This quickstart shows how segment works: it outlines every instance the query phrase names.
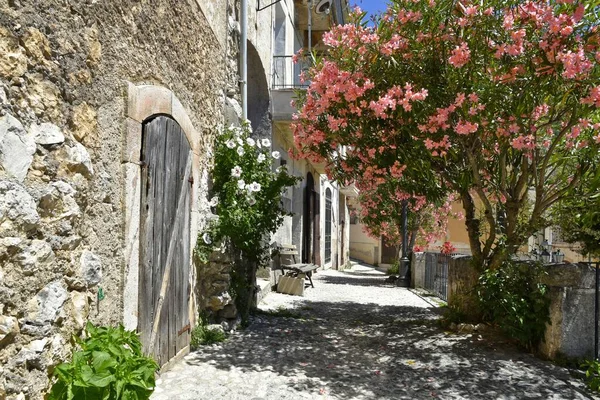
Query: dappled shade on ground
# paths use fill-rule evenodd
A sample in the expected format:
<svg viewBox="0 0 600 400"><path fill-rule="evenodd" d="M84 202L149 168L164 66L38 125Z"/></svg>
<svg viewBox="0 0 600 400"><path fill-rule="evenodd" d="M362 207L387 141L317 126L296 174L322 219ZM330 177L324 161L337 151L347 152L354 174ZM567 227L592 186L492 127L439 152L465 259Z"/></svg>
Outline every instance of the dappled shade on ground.
<svg viewBox="0 0 600 400"><path fill-rule="evenodd" d="M478 335L456 335L442 330L437 323L441 310L425 297L421 297L411 291L385 283L385 275L369 267L356 266L349 272L328 271L320 272L315 276L315 288L306 289L304 298L271 293L260 307L274 312L256 314L249 329L232 335L227 342L203 348L189 356L161 377L154 399L292 399L315 398L347 399L593 399L586 391L583 383L570 376L567 370L520 352L506 342L486 340ZM295 318L277 316L278 310L293 309Z"/></svg>

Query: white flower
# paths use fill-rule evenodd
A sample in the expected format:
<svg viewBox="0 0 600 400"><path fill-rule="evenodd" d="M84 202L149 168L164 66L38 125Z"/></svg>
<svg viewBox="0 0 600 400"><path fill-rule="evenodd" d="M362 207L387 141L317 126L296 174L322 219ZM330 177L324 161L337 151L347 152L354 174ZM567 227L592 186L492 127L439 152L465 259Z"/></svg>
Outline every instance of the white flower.
<svg viewBox="0 0 600 400"><path fill-rule="evenodd" d="M265 155L261 153L262 154L259 154L257 158L258 162L262 162L265 161L266 157Z"/></svg>
<svg viewBox="0 0 600 400"><path fill-rule="evenodd" d="M230 139L231 140L229 140L225 143L226 145L229 149L233 149L236 145L234 141Z"/></svg>
<svg viewBox="0 0 600 400"><path fill-rule="evenodd" d="M232 177L237 178L239 178L241 175L243 171L242 171L241 167L237 166L236 165L233 169L232 167L231 173Z"/></svg>
<svg viewBox="0 0 600 400"><path fill-rule="evenodd" d="M246 186L245 181L241 179L239 180L238 180L237 184L239 189L243 190Z"/></svg>
<svg viewBox="0 0 600 400"><path fill-rule="evenodd" d="M279 159L280 157L280 152L278 151L273 151L272 153L272 157L275 159Z"/></svg>
<svg viewBox="0 0 600 400"><path fill-rule="evenodd" d="M251 133L252 133L252 128L250 120L246 119L244 122L245 125L247 130Z"/></svg>
<svg viewBox="0 0 600 400"><path fill-rule="evenodd" d="M211 238L208 232L207 232L205 233L204 233L202 237L204 242L207 244L211 244L212 242Z"/></svg>
<svg viewBox="0 0 600 400"><path fill-rule="evenodd" d="M256 142L256 147L260 149L261 148L262 148L261 142L262 141L258 140Z"/></svg>
<svg viewBox="0 0 600 400"><path fill-rule="evenodd" d="M261 186L260 184L256 182L252 182L249 186L248 184L248 190L251 192L258 192L261 190Z"/></svg>
<svg viewBox="0 0 600 400"><path fill-rule="evenodd" d="M271 144L270 140L265 138L261 140L262 146L266 147L270 147L271 145Z"/></svg>
<svg viewBox="0 0 600 400"><path fill-rule="evenodd" d="M210 200L209 205L209 206L213 207L217 206L218 202L218 196L215 196Z"/></svg>
<svg viewBox="0 0 600 400"><path fill-rule="evenodd" d="M284 170L284 166L280 166L276 168L275 171L275 172L279 174L280 173Z"/></svg>
<svg viewBox="0 0 600 400"><path fill-rule="evenodd" d="M237 143L241 146L243 146L244 142L240 137L236 137L236 139Z"/></svg>
<svg viewBox="0 0 600 400"><path fill-rule="evenodd" d="M248 204L251 206L255 204L256 204L256 200L253 196L249 196L248 199Z"/></svg>
<svg viewBox="0 0 600 400"><path fill-rule="evenodd" d="M244 148L240 146L240 147L237 148L237 152L239 156L243 156L245 152Z"/></svg>
<svg viewBox="0 0 600 400"><path fill-rule="evenodd" d="M249 138L246 139L246 143L250 146L252 147L256 145L255 140L249 137Z"/></svg>

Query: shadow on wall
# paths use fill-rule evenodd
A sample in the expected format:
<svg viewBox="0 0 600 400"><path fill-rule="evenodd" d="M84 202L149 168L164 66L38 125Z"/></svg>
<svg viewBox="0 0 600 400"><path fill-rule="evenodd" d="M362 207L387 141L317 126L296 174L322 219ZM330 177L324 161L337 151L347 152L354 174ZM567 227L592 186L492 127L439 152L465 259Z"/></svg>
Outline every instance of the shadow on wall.
<svg viewBox="0 0 600 400"><path fill-rule="evenodd" d="M526 354L520 353L505 343L500 350L494 344L470 335L450 335L442 331L435 322L439 315L430 309L407 306L381 306L374 304L315 302L304 298L295 304L302 318L280 318L269 316L258 316L247 330L216 347L204 348L187 359L189 365L210 363L217 368L228 372L232 366L244 372L270 371L290 379L289 396L293 398L301 392L326 393L337 398L421 399L436 397L485 399L503 398L550 398L561 392L561 399L590 398L568 383L569 377L566 371Z"/></svg>
<svg viewBox="0 0 600 400"><path fill-rule="evenodd" d="M248 118L251 122L254 137L265 138L271 138L270 95L265 70L259 55L255 47L248 41L248 57L247 61L248 75Z"/></svg>

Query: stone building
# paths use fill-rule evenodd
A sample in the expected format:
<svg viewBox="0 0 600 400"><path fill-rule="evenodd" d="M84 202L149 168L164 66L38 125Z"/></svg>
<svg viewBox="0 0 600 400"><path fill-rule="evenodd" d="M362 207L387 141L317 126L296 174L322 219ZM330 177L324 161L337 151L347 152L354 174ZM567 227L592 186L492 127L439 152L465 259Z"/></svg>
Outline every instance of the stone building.
<svg viewBox="0 0 600 400"><path fill-rule="evenodd" d="M196 314L193 287L195 273L190 261L196 235L208 213L206 203L208 151L215 127L224 121L226 97L237 94L237 65L230 58L233 52L230 32L236 30L234 1L217 2L164 0L136 1L85 1L23 0L0 2L0 398L43 398L53 367L71 355L70 335L80 333L87 319L102 325L124 324L129 329L151 326L155 320L150 315L176 310L177 318L155 334L141 333L147 350L157 356L162 364L185 351ZM166 300L163 312L156 311L160 287L144 271L153 271L155 279L165 275L159 264L168 257L180 261L170 276L180 292L176 300ZM148 154L151 149L177 148L172 139L180 146L172 164L167 159L169 151ZM164 205L165 213L153 212L151 200ZM174 198L165 196L169 183L174 182ZM162 225L152 242L152 228ZM156 183L156 193L148 189ZM150 338L157 344L149 348Z"/></svg>
<svg viewBox="0 0 600 400"><path fill-rule="evenodd" d="M246 25L242 19L241 0L197 0L99 1L17 0L0 2L0 399L43 399L53 368L72 354L71 335L80 333L88 320L101 325L123 324L140 332L145 351L155 356L164 367L189 350L189 336L200 309L211 306L220 311L232 303L227 292L226 262L215 259L212 268L202 269L191 261L196 237L210 216L207 199L212 140L219 124L237 123L244 113L241 86L247 85L247 115L258 137L273 137L274 149L288 153L290 112L281 113L281 93L290 96L290 87L275 87L278 55L288 55L311 42L317 47L323 30L342 20L346 1L284 0L271 6L264 0L248 0ZM347 261L348 248L340 234L348 238L347 211L343 189L325 178L322 167L283 158L304 181L288 192L289 208L297 215L290 217L273 239L298 244L305 258L326 267L341 267ZM247 31L247 80L240 85L241 72L240 51L243 31ZM282 11L287 33L282 43L280 37ZM308 27L309 9L314 29Z"/></svg>
<svg viewBox="0 0 600 400"><path fill-rule="evenodd" d="M284 155L279 162L295 175L302 177L302 181L284 194L286 208L294 215L286 218L284 224L272 238L276 242L296 245L303 262L316 264L326 269L330 268L343 269L349 260L349 244L350 236L347 197L355 197L357 193L353 187L342 187L336 182L330 181L325 174L325 166L305 160L293 160L287 153L294 145L293 137L290 126L295 109L291 104L297 90L304 90L308 86L308 82L301 82L299 74L310 66L309 56L295 64L292 60L292 55L303 49L304 53L328 51L320 39L333 25L346 23L348 13L348 0L292 0L280 2L274 5L273 36L273 72L272 77L273 125L273 147ZM271 277L274 284L276 277Z"/></svg>

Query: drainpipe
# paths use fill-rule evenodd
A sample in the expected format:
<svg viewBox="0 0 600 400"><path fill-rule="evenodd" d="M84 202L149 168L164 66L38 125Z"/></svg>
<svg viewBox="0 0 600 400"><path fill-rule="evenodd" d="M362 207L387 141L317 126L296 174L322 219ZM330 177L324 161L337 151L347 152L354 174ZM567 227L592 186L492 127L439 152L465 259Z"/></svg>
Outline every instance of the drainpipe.
<svg viewBox="0 0 600 400"><path fill-rule="evenodd" d="M312 52L312 0L308 0L308 54L310 55Z"/></svg>
<svg viewBox="0 0 600 400"><path fill-rule="evenodd" d="M248 0L241 0L241 27L240 50L241 77L240 81L241 87L242 113L242 120L248 120L247 105L247 42L248 36L247 32L248 22Z"/></svg>

